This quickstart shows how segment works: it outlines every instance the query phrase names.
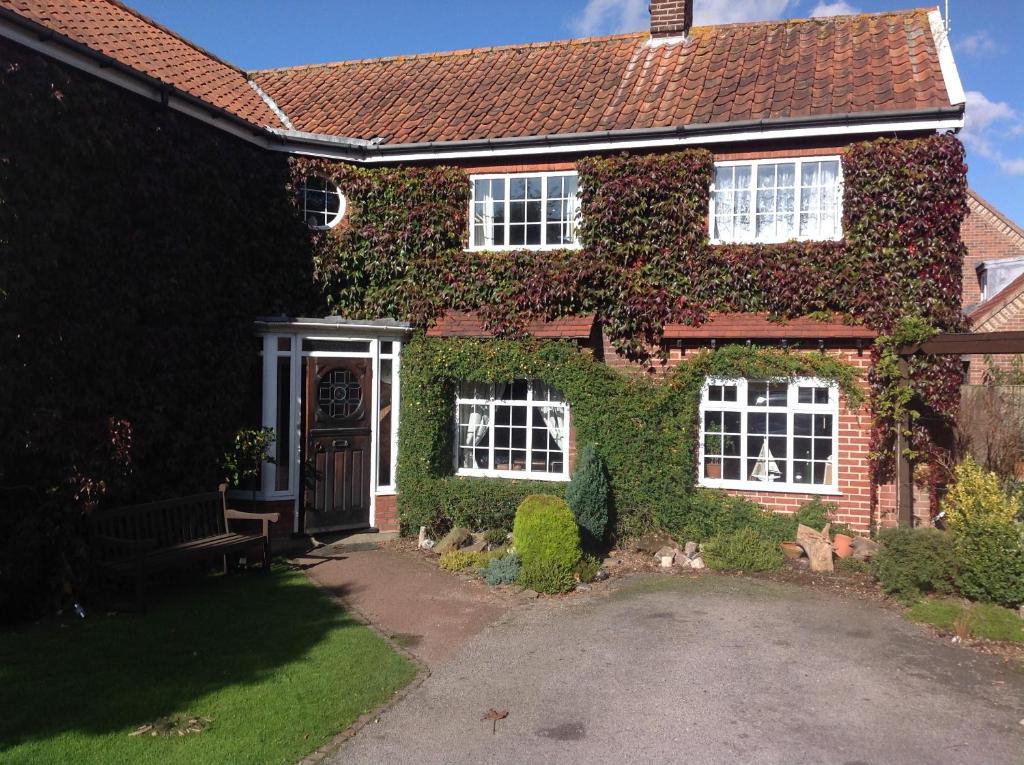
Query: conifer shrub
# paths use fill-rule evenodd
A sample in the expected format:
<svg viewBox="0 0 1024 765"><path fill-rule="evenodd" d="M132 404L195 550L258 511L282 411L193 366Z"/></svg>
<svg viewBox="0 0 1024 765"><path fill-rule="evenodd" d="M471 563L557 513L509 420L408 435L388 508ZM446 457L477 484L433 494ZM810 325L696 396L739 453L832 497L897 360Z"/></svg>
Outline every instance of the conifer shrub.
<svg viewBox="0 0 1024 765"><path fill-rule="evenodd" d="M500 558L492 558L482 570L484 578L488 585L495 586L515 583L519 577L521 569L521 562L519 556L514 553L510 553Z"/></svg>
<svg viewBox="0 0 1024 765"><path fill-rule="evenodd" d="M583 547L589 550L598 549L604 541L608 524L611 495L607 468L595 445L587 444L583 449L575 472L567 488L565 498L576 519Z"/></svg>

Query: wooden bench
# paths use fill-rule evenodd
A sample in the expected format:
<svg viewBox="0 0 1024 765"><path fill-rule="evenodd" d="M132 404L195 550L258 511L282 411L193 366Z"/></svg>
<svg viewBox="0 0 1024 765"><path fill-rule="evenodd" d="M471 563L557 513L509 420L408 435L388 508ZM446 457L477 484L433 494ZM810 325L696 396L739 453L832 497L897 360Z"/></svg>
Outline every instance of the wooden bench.
<svg viewBox="0 0 1024 765"><path fill-rule="evenodd" d="M191 562L221 558L226 572L229 567L229 556L259 546L262 552L262 570L269 573L271 558L269 523L279 521L278 513L251 513L228 509L226 499L226 485L222 484L218 491L140 505L94 511L91 518L93 555L101 574L117 578L134 578L137 604L143 606L146 579L153 572L180 567ZM232 531L233 522L259 523L260 533Z"/></svg>

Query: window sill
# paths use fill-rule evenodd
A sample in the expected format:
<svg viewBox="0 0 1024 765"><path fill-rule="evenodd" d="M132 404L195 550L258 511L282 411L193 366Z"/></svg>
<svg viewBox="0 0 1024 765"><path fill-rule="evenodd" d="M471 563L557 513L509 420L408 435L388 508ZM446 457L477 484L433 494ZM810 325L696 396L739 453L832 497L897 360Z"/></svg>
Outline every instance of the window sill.
<svg viewBox="0 0 1024 765"><path fill-rule="evenodd" d="M478 478L494 478L512 480L558 482L566 482L570 480L569 474L530 473L514 471L459 469L455 473L455 477Z"/></svg>
<svg viewBox="0 0 1024 765"><path fill-rule="evenodd" d="M397 488L393 486L387 487L380 487L375 490L374 494L379 497L380 496L395 496L397 493Z"/></svg>
<svg viewBox="0 0 1024 765"><path fill-rule="evenodd" d="M773 240L763 241L754 239L750 240L718 240L713 238L709 239L709 244L714 247L719 246L727 246L742 245L746 246L757 245L778 245L791 244L814 243L839 243L844 241L844 236L840 235L839 237L831 238L818 239L810 237L801 237L782 240Z"/></svg>
<svg viewBox="0 0 1024 765"><path fill-rule="evenodd" d="M836 487L826 486L788 484L768 482L720 480L703 478L697 483L700 487L705 488L742 491L770 494L802 494L806 495L839 497L843 495Z"/></svg>
<svg viewBox="0 0 1024 765"><path fill-rule="evenodd" d="M578 251L582 249L582 245L576 244L574 245L532 245L467 247L463 249L463 253L503 253L527 251L532 252Z"/></svg>

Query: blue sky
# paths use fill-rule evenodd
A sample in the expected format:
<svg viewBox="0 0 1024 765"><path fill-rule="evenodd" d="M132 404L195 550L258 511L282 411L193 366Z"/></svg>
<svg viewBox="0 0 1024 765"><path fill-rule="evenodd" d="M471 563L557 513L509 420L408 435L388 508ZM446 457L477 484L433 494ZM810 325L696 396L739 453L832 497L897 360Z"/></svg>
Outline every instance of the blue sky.
<svg viewBox="0 0 1024 765"><path fill-rule="evenodd" d="M248 69L557 39L647 28L647 0L517 0L511 3L483 3L476 0L386 0L375 2L308 0L127 0L129 4L233 63ZM1024 31L1024 0L950 0L954 51L968 97L968 127L962 137L969 149L971 186L1024 226L1024 67L1019 54L1019 38ZM696 0L697 24L794 17L850 11L879 11L930 5L912 0Z"/></svg>

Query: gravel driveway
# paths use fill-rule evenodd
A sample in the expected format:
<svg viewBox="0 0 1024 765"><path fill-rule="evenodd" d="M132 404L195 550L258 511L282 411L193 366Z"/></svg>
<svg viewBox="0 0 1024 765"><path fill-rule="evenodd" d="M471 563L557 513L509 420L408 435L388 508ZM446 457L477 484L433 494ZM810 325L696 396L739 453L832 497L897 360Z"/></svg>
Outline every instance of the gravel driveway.
<svg viewBox="0 0 1024 765"><path fill-rule="evenodd" d="M830 596L799 587L724 576L639 579L610 594L532 603L512 611L471 639L401 702L366 726L331 759L337 763L632 763L876 763L880 765L962 763L1022 765L1024 756L1024 671L998 659L944 643L875 604ZM509 711L492 735L492 723L481 719L489 708Z"/></svg>

